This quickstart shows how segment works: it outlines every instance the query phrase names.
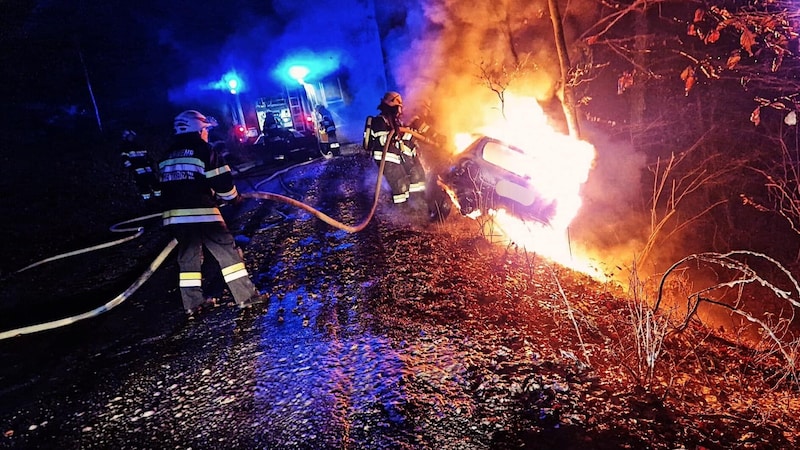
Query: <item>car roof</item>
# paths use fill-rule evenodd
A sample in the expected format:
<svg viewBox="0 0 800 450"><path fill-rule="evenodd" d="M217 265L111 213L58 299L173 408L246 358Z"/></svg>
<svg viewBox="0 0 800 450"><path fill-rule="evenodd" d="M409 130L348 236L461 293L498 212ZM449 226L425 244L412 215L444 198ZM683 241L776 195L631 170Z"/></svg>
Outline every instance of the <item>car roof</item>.
<svg viewBox="0 0 800 450"><path fill-rule="evenodd" d="M484 136L474 141L466 151L472 154L482 162L498 169L506 171L523 178L530 176L525 168L534 162L528 153L518 147L512 145L495 138Z"/></svg>

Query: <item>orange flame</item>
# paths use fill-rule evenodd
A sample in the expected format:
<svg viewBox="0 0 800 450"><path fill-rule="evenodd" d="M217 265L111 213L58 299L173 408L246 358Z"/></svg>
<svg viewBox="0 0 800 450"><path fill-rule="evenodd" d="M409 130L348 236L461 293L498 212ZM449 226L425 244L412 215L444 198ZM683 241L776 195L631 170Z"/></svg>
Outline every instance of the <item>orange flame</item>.
<svg viewBox="0 0 800 450"><path fill-rule="evenodd" d="M487 212L497 229L504 237L520 246L544 256L560 264L602 280L606 279L601 270L594 267L588 256L578 255L570 242L569 225L579 212L582 202L580 194L581 187L587 180L597 153L592 145L558 132L549 125L545 113L534 98L515 96L507 91L503 114L499 115L496 109L488 113L484 125L478 130L478 134L494 137L523 150L531 157L532 163L529 167L518 168L514 171L529 175L534 188L548 200L557 200L556 212L549 226L536 222L524 221L501 210ZM474 134L457 134L455 142L460 152L474 140Z"/></svg>

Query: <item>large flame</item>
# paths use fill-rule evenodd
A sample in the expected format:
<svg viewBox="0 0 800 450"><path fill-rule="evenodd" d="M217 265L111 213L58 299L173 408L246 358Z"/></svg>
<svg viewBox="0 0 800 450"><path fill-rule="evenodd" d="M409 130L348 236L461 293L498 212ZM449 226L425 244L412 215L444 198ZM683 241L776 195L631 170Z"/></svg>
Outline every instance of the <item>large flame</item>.
<svg viewBox="0 0 800 450"><path fill-rule="evenodd" d="M547 200L557 200L557 209L549 226L536 222L524 221L501 210L485 212L491 216L496 232L501 232L504 237L518 245L561 264L600 279L606 279L601 271L595 268L588 257L577 254L570 240L569 226L578 213L582 203L580 193L581 187L587 180L597 153L591 144L573 138L557 131L548 124L546 115L535 98L517 96L506 92L503 112L493 109L487 115L485 125L476 130L478 134L496 138L518 147L528 153L532 161L529 167L519 168L514 171L529 175L532 184ZM474 140L475 133L461 133L456 136L456 146L461 151Z"/></svg>

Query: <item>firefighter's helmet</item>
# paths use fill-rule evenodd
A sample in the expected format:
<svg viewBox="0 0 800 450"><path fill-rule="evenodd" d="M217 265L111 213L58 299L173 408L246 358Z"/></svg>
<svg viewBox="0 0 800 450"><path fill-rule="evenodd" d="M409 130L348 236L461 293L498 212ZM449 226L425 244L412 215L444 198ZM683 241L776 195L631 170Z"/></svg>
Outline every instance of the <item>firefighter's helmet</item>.
<svg viewBox="0 0 800 450"><path fill-rule="evenodd" d="M217 125L215 118L205 116L201 113L195 110L186 110L175 117L174 122L175 134L181 134L193 132L200 132L204 129L208 129Z"/></svg>
<svg viewBox="0 0 800 450"><path fill-rule="evenodd" d="M401 95L397 92L393 91L389 91L384 95L382 99L382 103L388 106L393 107L398 106L402 107L403 105L402 99Z"/></svg>

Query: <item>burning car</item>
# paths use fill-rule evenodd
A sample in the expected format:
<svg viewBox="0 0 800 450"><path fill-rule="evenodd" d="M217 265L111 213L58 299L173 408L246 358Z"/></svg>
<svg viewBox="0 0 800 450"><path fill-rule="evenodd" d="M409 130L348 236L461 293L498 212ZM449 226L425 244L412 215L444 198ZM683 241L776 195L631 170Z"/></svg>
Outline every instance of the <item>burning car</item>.
<svg viewBox="0 0 800 450"><path fill-rule="evenodd" d="M531 177L527 172L535 162L531 156L521 149L487 136L482 136L477 139L462 152L454 156L450 165L443 171L432 174L433 179L428 184L428 203L431 219L445 219L449 214L451 206L455 206L463 216L475 217L493 210L505 209L508 213L525 220L532 220L547 224L554 216L556 209L556 200L544 198L534 186Z"/></svg>

